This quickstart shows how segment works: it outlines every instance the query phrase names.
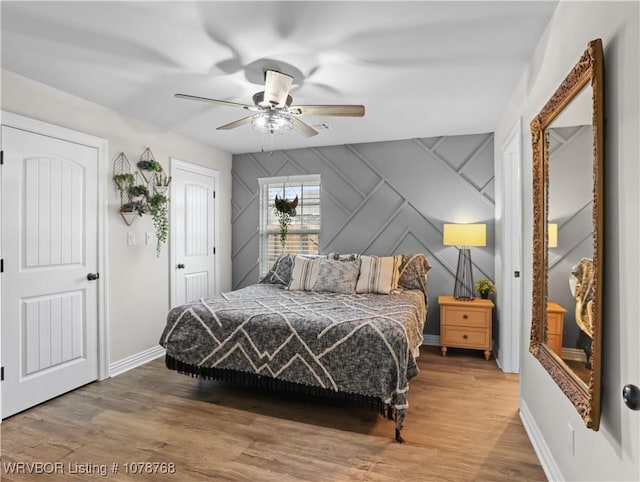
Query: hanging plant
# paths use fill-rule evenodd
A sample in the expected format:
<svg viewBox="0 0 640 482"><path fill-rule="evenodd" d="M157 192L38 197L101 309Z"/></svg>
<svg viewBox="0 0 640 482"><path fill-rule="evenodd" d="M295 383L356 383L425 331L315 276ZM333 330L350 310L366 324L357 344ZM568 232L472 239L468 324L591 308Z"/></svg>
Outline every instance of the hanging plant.
<svg viewBox="0 0 640 482"><path fill-rule="evenodd" d="M138 185L131 187L129 190L129 195L132 197L144 197L146 198L149 194L149 192L146 186L142 185Z"/></svg>
<svg viewBox="0 0 640 482"><path fill-rule="evenodd" d="M280 243L284 252L286 244L286 237L288 232L288 228L296 214L296 208L298 204L298 195L293 200L289 201L285 198L279 199L276 193L274 204L274 213L278 218L280 230Z"/></svg>
<svg viewBox="0 0 640 482"><path fill-rule="evenodd" d="M161 245L167 241L169 228L168 209L169 198L166 193L172 178L165 174L160 163L156 161L149 147L141 154L140 159L136 165L138 169L135 174L127 172L130 166L129 162L123 152L114 161L114 173L113 180L120 194L120 213L128 227L136 217L147 213L151 214L157 241L156 254L160 257Z"/></svg>
<svg viewBox="0 0 640 482"><path fill-rule="evenodd" d="M163 169L160 163L156 161L155 157L148 146L140 156L140 158L136 165L139 173L148 187L151 184L155 175L156 177L158 173L162 173Z"/></svg>
<svg viewBox="0 0 640 482"><path fill-rule="evenodd" d="M161 244L166 242L168 235L169 228L168 209L169 198L163 194L156 194L149 198L147 202L150 214L151 214L156 234L157 244L157 256L160 257Z"/></svg>
<svg viewBox="0 0 640 482"><path fill-rule="evenodd" d="M137 163L137 167L142 170L158 172L162 172L162 168L159 162L158 162L154 160L142 160Z"/></svg>
<svg viewBox="0 0 640 482"><path fill-rule="evenodd" d="M135 183L135 178L133 174L129 173L125 173L121 174L117 174L113 176L113 179L117 189L122 197L124 193L128 191Z"/></svg>
<svg viewBox="0 0 640 482"><path fill-rule="evenodd" d="M166 192L170 183L173 177L164 175L162 172L157 172L155 176L153 187L155 193L159 193L162 194Z"/></svg>
<svg viewBox="0 0 640 482"><path fill-rule="evenodd" d="M120 209L120 213L136 213L141 217L146 211L146 207L142 201L131 201L122 205Z"/></svg>

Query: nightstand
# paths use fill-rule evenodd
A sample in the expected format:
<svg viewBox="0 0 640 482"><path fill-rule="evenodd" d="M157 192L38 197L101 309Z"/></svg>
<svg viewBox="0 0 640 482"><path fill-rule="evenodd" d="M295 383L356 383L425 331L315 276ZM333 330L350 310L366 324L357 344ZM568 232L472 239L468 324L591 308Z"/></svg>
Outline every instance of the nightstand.
<svg viewBox="0 0 640 482"><path fill-rule="evenodd" d="M554 302L547 302L547 338L546 343L560 358L562 354L563 332L564 316L567 310L560 305Z"/></svg>
<svg viewBox="0 0 640 482"><path fill-rule="evenodd" d="M446 355L447 347L453 347L484 350L484 355L487 361L491 355L492 329L492 310L494 305L491 300L477 298L470 301L460 301L451 296L439 295L441 331L440 331L442 356Z"/></svg>

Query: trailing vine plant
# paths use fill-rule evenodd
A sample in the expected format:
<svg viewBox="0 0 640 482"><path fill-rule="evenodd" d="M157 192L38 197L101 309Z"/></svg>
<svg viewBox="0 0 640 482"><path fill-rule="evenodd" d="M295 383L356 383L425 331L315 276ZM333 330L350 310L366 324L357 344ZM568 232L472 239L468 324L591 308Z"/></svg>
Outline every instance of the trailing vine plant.
<svg viewBox="0 0 640 482"><path fill-rule="evenodd" d="M169 199L165 194L157 193L149 198L147 202L156 233L157 242L156 253L158 257L160 256L161 244L166 242L169 230L168 207Z"/></svg>
<svg viewBox="0 0 640 482"><path fill-rule="evenodd" d="M286 246L286 239L289 226L296 214L296 209L298 202L298 195L291 201L289 201L285 198L279 199L276 193L274 204L274 213L278 219L280 230L280 242L283 253Z"/></svg>

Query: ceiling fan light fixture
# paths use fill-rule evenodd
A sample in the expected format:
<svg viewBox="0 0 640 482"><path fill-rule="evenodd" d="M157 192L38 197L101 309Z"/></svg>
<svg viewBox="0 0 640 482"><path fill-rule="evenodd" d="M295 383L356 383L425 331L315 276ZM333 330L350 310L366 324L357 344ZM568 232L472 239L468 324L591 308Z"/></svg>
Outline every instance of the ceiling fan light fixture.
<svg viewBox="0 0 640 482"><path fill-rule="evenodd" d="M288 114L274 110L268 110L254 115L251 119L251 125L253 129L265 134L283 134L291 130L293 126L292 120Z"/></svg>

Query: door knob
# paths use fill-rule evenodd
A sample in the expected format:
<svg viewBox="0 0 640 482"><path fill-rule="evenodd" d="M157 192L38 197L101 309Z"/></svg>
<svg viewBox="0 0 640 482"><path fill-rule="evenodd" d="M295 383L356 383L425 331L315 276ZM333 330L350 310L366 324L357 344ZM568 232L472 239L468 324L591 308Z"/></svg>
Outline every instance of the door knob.
<svg viewBox="0 0 640 482"><path fill-rule="evenodd" d="M99 273L88 273L87 276L87 280L92 281L99 279Z"/></svg>
<svg viewBox="0 0 640 482"><path fill-rule="evenodd" d="M624 386L622 392L623 400L627 407L633 410L640 410L640 390L637 386L630 384Z"/></svg>
<svg viewBox="0 0 640 482"><path fill-rule="evenodd" d="M185 267L185 265L181 263L180 262L177 266L178 269L184 269Z"/></svg>

